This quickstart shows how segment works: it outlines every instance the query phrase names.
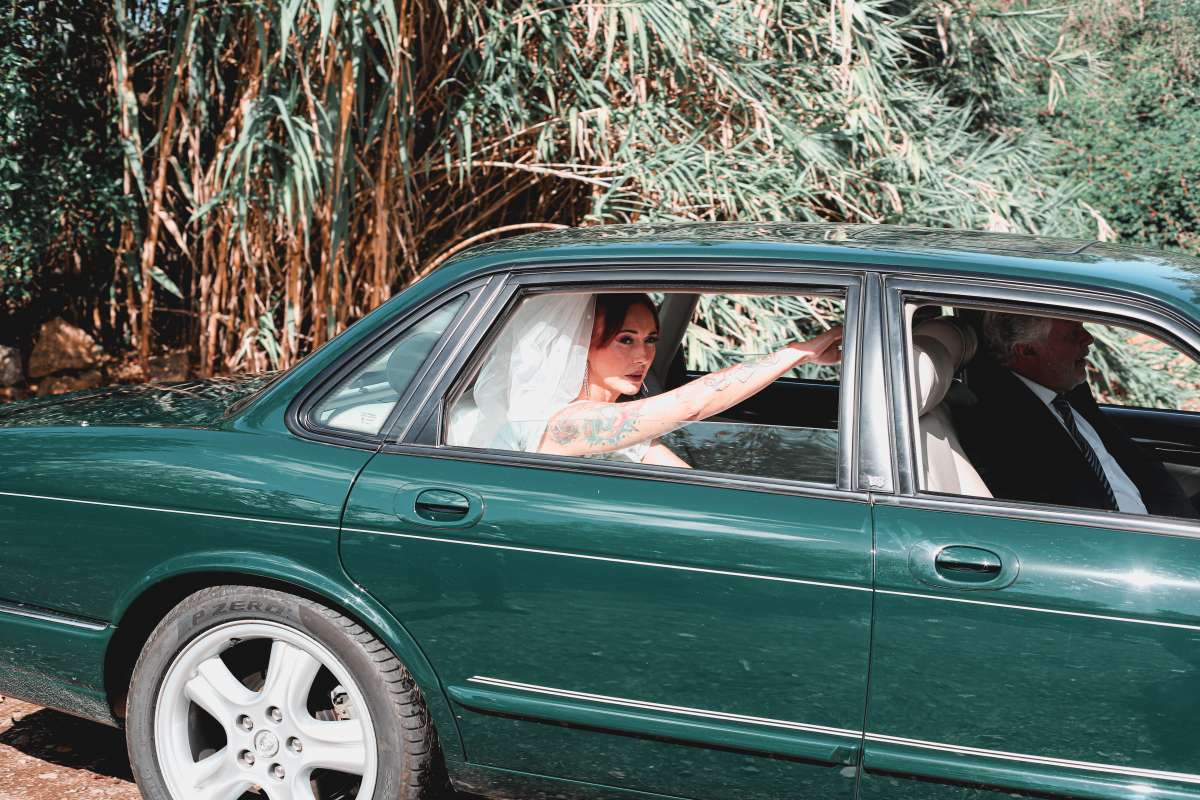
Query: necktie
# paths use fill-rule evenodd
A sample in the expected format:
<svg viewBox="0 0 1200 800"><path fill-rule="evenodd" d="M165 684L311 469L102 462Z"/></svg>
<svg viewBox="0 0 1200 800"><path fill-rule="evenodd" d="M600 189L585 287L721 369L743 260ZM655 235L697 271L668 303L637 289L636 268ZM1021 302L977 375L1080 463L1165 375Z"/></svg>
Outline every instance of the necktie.
<svg viewBox="0 0 1200 800"><path fill-rule="evenodd" d="M1062 419L1070 435L1084 457L1089 467L1095 475L1099 482L1107 500L1108 506L1111 510L1118 510L1118 506L1111 486L1094 450L1080 432L1077 426L1072 409L1067 399L1061 394L1056 396L1052 402L1054 408Z"/></svg>

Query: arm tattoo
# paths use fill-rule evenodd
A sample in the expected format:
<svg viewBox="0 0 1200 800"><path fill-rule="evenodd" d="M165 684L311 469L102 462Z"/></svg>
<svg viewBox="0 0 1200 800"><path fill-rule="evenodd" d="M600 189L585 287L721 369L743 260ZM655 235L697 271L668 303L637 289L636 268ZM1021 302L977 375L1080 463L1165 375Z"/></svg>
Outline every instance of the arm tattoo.
<svg viewBox="0 0 1200 800"><path fill-rule="evenodd" d="M620 446L623 440L636 433L640 414L622 409L618 404L598 404L570 415L565 415L552 422L546 433L555 444L566 446L577 442L582 438L587 444L610 449Z"/></svg>
<svg viewBox="0 0 1200 800"><path fill-rule="evenodd" d="M556 443L562 445L570 444L578 437L580 432L579 427L576 421L568 418L569 419L558 419L551 424L549 431L550 438Z"/></svg>
<svg viewBox="0 0 1200 800"><path fill-rule="evenodd" d="M627 436L636 433L639 414L626 412L618 408L616 404L609 404L596 409L595 414L585 419L587 441L591 444L603 446L616 446Z"/></svg>
<svg viewBox="0 0 1200 800"><path fill-rule="evenodd" d="M729 387L735 380L740 383L746 383L751 380L760 368L771 368L779 363L781 356L779 352L774 352L759 360L741 363L709 374L702 379L705 385L718 393Z"/></svg>

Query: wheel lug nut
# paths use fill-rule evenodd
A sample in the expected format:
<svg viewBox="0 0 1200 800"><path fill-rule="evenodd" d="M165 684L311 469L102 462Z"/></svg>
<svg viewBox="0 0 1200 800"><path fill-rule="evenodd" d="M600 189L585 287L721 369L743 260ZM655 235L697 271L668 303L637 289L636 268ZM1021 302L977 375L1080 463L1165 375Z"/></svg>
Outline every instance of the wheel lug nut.
<svg viewBox="0 0 1200 800"><path fill-rule="evenodd" d="M270 707L267 711L267 715L273 722L278 723L282 722L283 718L281 711L276 707Z"/></svg>
<svg viewBox="0 0 1200 800"><path fill-rule="evenodd" d="M251 731L254 727L253 721L247 715L241 715L236 719L236 723L243 731Z"/></svg>
<svg viewBox="0 0 1200 800"><path fill-rule="evenodd" d="M284 779L285 775L285 771L282 766L278 764L273 764L270 771L273 777L280 780Z"/></svg>
<svg viewBox="0 0 1200 800"><path fill-rule="evenodd" d="M303 749L301 741L295 737L290 737L287 741L287 745L290 750L295 753L300 753Z"/></svg>
<svg viewBox="0 0 1200 800"><path fill-rule="evenodd" d="M245 767L253 766L255 762L255 758L254 754L246 750L242 750L238 756L238 760L241 765Z"/></svg>

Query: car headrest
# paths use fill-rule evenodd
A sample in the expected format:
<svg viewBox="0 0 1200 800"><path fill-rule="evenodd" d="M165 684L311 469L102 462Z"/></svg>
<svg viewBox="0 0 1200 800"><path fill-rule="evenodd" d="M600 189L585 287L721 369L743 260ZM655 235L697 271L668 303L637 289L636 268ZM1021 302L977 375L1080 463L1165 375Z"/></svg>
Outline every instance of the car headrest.
<svg viewBox="0 0 1200 800"><path fill-rule="evenodd" d="M951 387L953 379L958 369L974 357L977 347L977 338L973 329L954 317L942 316L920 322L913 328L913 350L919 416L927 413L939 405Z"/></svg>
<svg viewBox="0 0 1200 800"><path fill-rule="evenodd" d="M397 345L388 359L386 370L387 380L398 394L403 394L439 339L438 334L433 332L421 332L406 338Z"/></svg>

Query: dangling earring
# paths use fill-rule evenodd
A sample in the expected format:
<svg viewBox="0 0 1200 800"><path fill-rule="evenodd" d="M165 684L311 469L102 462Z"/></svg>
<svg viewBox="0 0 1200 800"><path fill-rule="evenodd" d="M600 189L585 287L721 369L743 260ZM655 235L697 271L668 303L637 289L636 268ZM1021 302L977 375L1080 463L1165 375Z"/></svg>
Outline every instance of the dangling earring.
<svg viewBox="0 0 1200 800"><path fill-rule="evenodd" d="M585 361L585 369L583 382L584 386L585 400L590 400L590 363Z"/></svg>

